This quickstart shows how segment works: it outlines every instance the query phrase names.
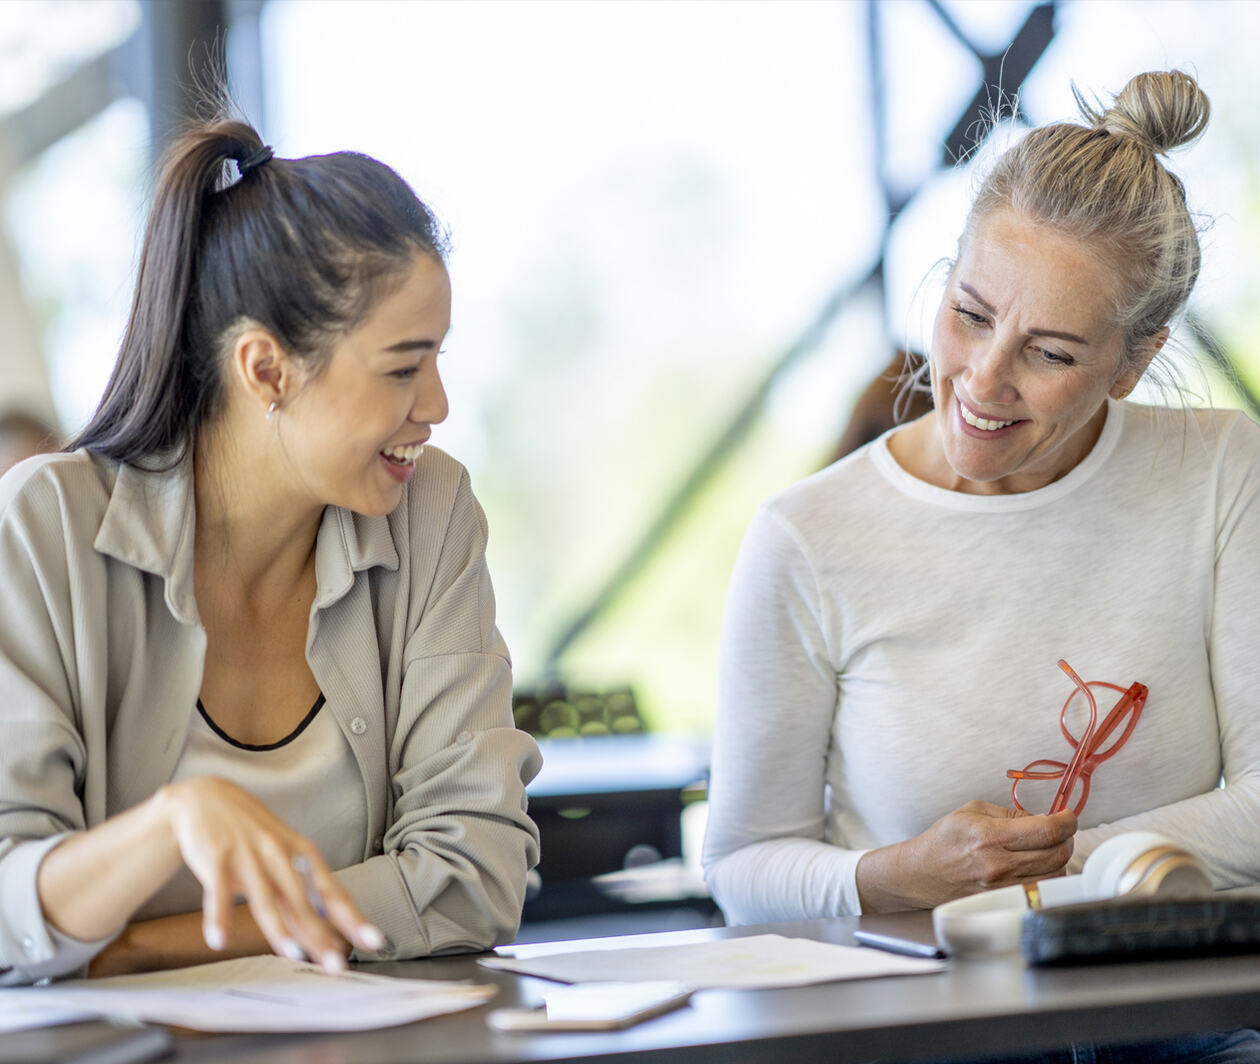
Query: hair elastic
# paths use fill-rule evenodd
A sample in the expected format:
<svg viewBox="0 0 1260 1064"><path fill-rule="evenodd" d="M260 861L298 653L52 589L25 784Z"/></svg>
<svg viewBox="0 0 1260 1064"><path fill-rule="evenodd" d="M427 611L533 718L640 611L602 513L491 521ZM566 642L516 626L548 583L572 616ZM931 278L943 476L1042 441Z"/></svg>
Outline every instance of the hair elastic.
<svg viewBox="0 0 1260 1064"><path fill-rule="evenodd" d="M267 145L262 145L244 158L237 161L238 171L242 179L251 170L264 164L273 158L273 149Z"/></svg>

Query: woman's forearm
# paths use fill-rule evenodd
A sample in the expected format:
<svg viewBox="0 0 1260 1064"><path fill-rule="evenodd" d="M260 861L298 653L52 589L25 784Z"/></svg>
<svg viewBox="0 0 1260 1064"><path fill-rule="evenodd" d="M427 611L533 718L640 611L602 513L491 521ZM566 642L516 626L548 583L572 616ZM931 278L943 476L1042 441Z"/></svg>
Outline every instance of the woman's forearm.
<svg viewBox="0 0 1260 1064"><path fill-rule="evenodd" d="M159 791L151 799L86 831L69 836L44 857L37 876L37 890L45 918L60 931L73 938L89 941L106 937L128 921L132 914L167 882L182 863L179 848L164 811L164 791Z"/></svg>
<svg viewBox="0 0 1260 1064"><path fill-rule="evenodd" d="M269 953L270 947L246 906L241 904L232 908L226 946L222 951L213 951L205 944L201 912L197 911L130 923L115 940L92 961L88 973L91 978L189 966L225 959Z"/></svg>

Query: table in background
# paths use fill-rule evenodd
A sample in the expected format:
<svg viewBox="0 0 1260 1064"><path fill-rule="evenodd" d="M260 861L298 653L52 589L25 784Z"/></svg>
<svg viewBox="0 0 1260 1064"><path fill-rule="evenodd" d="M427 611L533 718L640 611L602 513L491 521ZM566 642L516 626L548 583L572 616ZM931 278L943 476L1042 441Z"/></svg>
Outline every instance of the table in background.
<svg viewBox="0 0 1260 1064"><path fill-rule="evenodd" d="M644 862L662 858L678 858L682 855L681 818L686 790L704 784L708 768L708 744L685 737L662 734L635 734L540 740L544 767L528 788L530 814L542 836L541 891L525 905L525 921L556 920L624 909L700 905L703 900L692 897L662 898L650 905L626 903L592 882L593 877L623 869L627 854L638 847ZM710 902L708 912L717 912Z"/></svg>
<svg viewBox="0 0 1260 1064"><path fill-rule="evenodd" d="M777 1060L798 1064L929 1059L955 1055L1031 1051L1075 1041L1139 1040L1206 1030L1224 1030L1260 1023L1260 955L1030 970L1018 957L953 962L944 974L838 982L781 990L700 992L688 1007L619 1032L512 1035L490 1032L484 1019L491 1007L538 1004L550 981L480 968L471 956L365 966L382 974L433 979L472 979L498 985L498 998L488 1006L399 1028L343 1035L179 1037L175 1061L202 1064L293 1064L316 1061L320 1064L519 1064L597 1059L602 1064L706 1064L757 1064ZM923 934L927 912L872 919L847 918L677 933L682 941L770 932L852 945L851 930L863 924Z"/></svg>

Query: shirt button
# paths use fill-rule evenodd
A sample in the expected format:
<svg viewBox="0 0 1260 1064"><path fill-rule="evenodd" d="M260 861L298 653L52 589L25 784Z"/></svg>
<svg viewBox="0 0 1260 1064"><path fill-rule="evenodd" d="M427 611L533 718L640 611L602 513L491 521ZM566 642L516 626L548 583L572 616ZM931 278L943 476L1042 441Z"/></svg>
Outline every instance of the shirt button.
<svg viewBox="0 0 1260 1064"><path fill-rule="evenodd" d="M354 717L350 723L350 730L356 735L363 735L367 730L367 724L362 717Z"/></svg>
<svg viewBox="0 0 1260 1064"><path fill-rule="evenodd" d="M24 952L29 956L34 956L36 949L36 945L34 939L28 935L22 938L21 943Z"/></svg>
<svg viewBox="0 0 1260 1064"><path fill-rule="evenodd" d="M468 743L472 741L473 737L470 731L464 730L457 737L458 742L463 743Z"/></svg>
<svg viewBox="0 0 1260 1064"><path fill-rule="evenodd" d="M383 836L376 836L373 841L373 847L375 851L380 852L383 848Z"/></svg>

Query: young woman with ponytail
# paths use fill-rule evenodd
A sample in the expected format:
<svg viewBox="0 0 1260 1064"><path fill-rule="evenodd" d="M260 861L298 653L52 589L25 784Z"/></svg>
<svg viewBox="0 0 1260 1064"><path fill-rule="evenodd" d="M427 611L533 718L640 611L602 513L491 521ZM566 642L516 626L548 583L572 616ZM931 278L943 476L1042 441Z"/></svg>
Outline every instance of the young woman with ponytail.
<svg viewBox="0 0 1260 1064"><path fill-rule="evenodd" d="M485 948L513 937L539 839L525 812L525 785L540 767L536 743L512 727L510 659L495 626L483 516L461 465L425 443L448 409L436 362L451 316L443 229L394 171L361 154L279 159L248 124L225 118L191 130L174 141L162 165L145 236L134 300L116 367L98 411L66 452L25 461L0 482L0 871L0 985L182 965L266 950L342 968L348 958L383 959Z"/></svg>

